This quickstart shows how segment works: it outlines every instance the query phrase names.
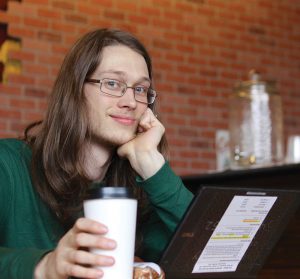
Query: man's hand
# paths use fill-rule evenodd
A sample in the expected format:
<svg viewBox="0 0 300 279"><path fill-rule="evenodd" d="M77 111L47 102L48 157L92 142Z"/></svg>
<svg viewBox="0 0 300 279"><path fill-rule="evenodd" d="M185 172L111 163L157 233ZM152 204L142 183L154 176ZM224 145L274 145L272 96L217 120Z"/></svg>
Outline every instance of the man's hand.
<svg viewBox="0 0 300 279"><path fill-rule="evenodd" d="M131 165L135 170L143 179L147 179L153 175L161 168L165 161L163 155L159 152L157 148L165 131L164 127L161 123L155 116L151 110L148 108L141 117L140 122L138 128L138 132L136 137L123 145L119 147L117 151L119 156L125 157L129 160Z"/></svg>
<svg viewBox="0 0 300 279"><path fill-rule="evenodd" d="M104 234L107 233L107 227L95 221L85 218L79 218L72 228L65 234L59 242L57 248L53 251L44 256L35 269L34 279L66 279L72 276L82 278L100 278L104 275L101 269L97 269L92 266L110 266L114 264L114 259L111 257L103 255L97 255L88 251L89 248L96 248L106 250L113 250L116 246L115 241L105 238Z"/></svg>

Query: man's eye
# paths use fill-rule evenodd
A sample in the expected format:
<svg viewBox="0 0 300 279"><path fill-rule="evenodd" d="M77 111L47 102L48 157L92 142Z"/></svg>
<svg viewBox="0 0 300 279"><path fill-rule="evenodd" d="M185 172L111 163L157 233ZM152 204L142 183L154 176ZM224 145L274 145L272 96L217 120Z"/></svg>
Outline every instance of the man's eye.
<svg viewBox="0 0 300 279"><path fill-rule="evenodd" d="M135 87L135 92L139 94L143 94L147 93L147 88L142 86L139 86Z"/></svg>
<svg viewBox="0 0 300 279"><path fill-rule="evenodd" d="M107 88L112 89L116 89L120 88L120 83L118 81L114 80L108 80L105 82L105 86L106 84Z"/></svg>

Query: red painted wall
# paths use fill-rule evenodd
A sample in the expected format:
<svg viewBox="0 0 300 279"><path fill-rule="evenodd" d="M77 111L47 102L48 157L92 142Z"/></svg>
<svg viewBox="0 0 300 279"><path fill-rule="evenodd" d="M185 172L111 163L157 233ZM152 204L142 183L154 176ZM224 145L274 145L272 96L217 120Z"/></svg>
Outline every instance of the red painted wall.
<svg viewBox="0 0 300 279"><path fill-rule="evenodd" d="M22 61L22 71L21 75L10 75L7 83L0 85L0 137L19 136L25 125L34 120L42 118L47 104L47 98L63 57L70 46L82 33L100 27L114 27L126 29L134 33L145 43L153 57L156 89L159 93L160 110L170 144L171 163L178 174L187 174L200 173L215 169L215 133L217 129L227 129L228 123L228 97L237 81L246 79L248 70L255 68L261 71L265 79L275 79L283 100L285 136L295 133L300 134L300 0L292 0L146 0L140 1L124 0L24 0L20 2L8 1L7 10L0 10L0 22L8 24L8 35L21 39L22 51L11 51L8 57Z"/></svg>

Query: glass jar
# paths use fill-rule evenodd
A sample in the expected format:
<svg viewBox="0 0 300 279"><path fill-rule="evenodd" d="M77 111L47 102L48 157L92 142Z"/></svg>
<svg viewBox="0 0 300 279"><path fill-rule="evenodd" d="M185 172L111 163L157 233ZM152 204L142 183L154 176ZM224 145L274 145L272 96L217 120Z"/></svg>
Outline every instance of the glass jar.
<svg viewBox="0 0 300 279"><path fill-rule="evenodd" d="M261 81L258 72L252 70L249 75L251 80L242 82L235 87L229 102L229 121L231 162L230 163L232 169L266 166L282 163L284 159L283 148L283 126L281 98L276 89L275 82L271 82Z"/></svg>

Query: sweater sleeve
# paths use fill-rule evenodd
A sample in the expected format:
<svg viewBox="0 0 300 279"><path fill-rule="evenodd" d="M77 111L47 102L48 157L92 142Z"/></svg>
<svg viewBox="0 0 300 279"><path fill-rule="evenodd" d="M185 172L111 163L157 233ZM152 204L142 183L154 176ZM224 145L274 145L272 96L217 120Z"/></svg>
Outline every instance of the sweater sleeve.
<svg viewBox="0 0 300 279"><path fill-rule="evenodd" d="M12 201L14 193L14 177L10 170L10 166L8 163L11 158L11 154L0 147L0 278L19 279L29 279L33 278L34 268L38 262L49 250L26 248L14 248L5 246L5 236L4 231L6 224L7 218L14 218L11 215L13 208Z"/></svg>
<svg viewBox="0 0 300 279"><path fill-rule="evenodd" d="M8 248L4 247L0 247L0 270L1 278L20 279L29 279L33 278L34 271L35 267L42 257L47 253L52 250L43 250L30 248L16 249Z"/></svg>
<svg viewBox="0 0 300 279"><path fill-rule="evenodd" d="M182 181L172 170L167 162L166 162L160 170L155 175L144 181L137 179L137 183L144 189L148 196L150 203L150 209L149 217L141 229L143 236L143 248L140 256L145 260L150 261L157 261L160 257L162 252L166 246L190 203L193 198L193 194L184 186Z"/></svg>

